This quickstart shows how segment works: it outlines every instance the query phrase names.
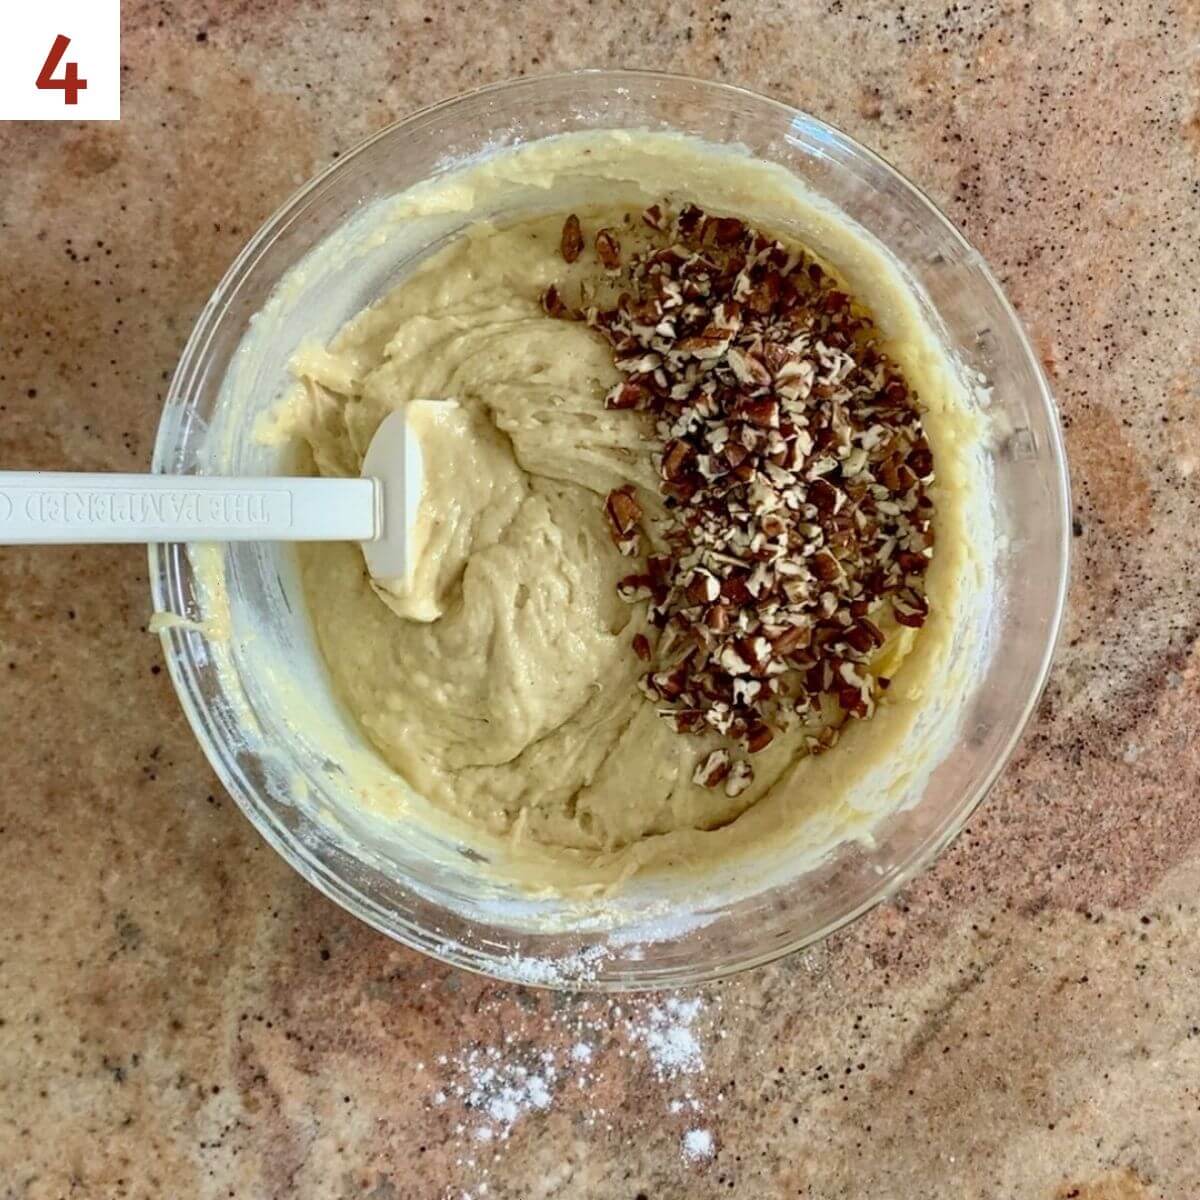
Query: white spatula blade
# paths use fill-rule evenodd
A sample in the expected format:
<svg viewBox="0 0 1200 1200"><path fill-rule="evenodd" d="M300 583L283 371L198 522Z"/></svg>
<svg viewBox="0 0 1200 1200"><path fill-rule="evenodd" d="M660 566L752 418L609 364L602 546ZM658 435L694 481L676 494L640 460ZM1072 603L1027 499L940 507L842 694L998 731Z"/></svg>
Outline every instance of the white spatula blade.
<svg viewBox="0 0 1200 1200"><path fill-rule="evenodd" d="M413 564L414 532L424 491L425 475L422 444L419 431L422 424L437 419L440 410L456 406L452 400L415 400L386 417L376 432L363 459L362 476L376 481L379 498L379 530L376 539L363 543L364 556L371 574L378 582L405 581L410 577Z"/></svg>

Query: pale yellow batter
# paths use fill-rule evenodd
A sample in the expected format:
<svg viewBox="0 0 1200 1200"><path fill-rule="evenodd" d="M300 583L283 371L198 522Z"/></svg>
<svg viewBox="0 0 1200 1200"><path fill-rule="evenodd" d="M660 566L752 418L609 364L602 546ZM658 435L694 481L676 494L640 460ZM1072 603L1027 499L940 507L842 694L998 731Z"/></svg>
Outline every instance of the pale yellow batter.
<svg viewBox="0 0 1200 1200"><path fill-rule="evenodd" d="M413 585L390 594L372 584L356 546L320 544L303 552L304 580L321 649L339 696L383 756L432 805L494 835L571 852L577 863L636 865L702 857L824 810L836 822L854 809L853 790L891 755L907 755L910 770L921 758L907 743L938 686L961 687L946 671L964 586L979 583L963 519L975 496L969 462L974 426L963 396L891 268L856 240L843 239L844 258L823 254L892 335L889 347L928 406L927 429L937 457L938 552L928 582L933 617L922 631L892 631L877 669L896 679L874 720L849 729L839 746L820 760L804 759L801 732L779 737L754 759L755 783L735 799L692 783L694 764L720 741L676 735L635 688L641 665L629 646L645 615L617 599L614 583L631 568L614 547L602 514L602 496L627 481L657 492L643 425L630 413L605 411L602 397L617 378L608 346L585 326L544 316L538 298L565 270L558 248L562 210L510 226L480 222L345 328L329 348L304 352L295 365L305 387L288 420L305 438L322 475L356 475L372 433L387 414L417 398L456 398L459 406L428 434L427 538ZM641 170L633 202L671 192L723 210L753 179L719 178L686 143L648 148L619 134L615 141L533 153L531 171L596 174L655 150L656 170ZM465 202L460 180L411 201L424 210ZM583 210L587 225L617 224L628 206ZM793 215L784 208L763 224L774 233ZM474 172L476 195L487 196L488 168ZM491 169L493 181L521 170L511 162Z"/></svg>

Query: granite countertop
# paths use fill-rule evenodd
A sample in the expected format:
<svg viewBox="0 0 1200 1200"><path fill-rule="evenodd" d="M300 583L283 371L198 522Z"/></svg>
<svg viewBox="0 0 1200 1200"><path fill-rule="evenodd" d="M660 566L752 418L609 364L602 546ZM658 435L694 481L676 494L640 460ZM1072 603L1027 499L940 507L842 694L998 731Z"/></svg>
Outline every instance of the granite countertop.
<svg viewBox="0 0 1200 1200"><path fill-rule="evenodd" d="M1200 788L1197 560L1200 369L1200 13L1194 1L851 5L840 0L621 3L374 5L345 0L167 5L125 0L123 117L119 124L0 124L0 464L28 468L144 470L167 380L197 312L248 234L297 184L363 137L425 102L501 77L588 65L657 66L745 84L831 119L916 178L989 257L1027 323L1063 406L1075 494L1075 565L1065 643L1036 722L999 785L950 852L900 896L811 952L673 1001L579 999L482 982L392 945L310 890L262 843L216 782L186 725L150 635L145 552L127 548L0 550L0 879L0 1195L9 1200L61 1197L417 1198L946 1197L1142 1200L1200 1195Z"/></svg>

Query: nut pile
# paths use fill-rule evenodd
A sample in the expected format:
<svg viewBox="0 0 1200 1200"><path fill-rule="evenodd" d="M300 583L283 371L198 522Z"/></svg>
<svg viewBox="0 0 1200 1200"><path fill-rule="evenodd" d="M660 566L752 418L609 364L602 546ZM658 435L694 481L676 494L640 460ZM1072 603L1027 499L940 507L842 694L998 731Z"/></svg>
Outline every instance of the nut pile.
<svg viewBox="0 0 1200 1200"><path fill-rule="evenodd" d="M869 663L886 638L877 620L888 607L898 624L919 628L929 613L923 579L933 552L932 457L915 395L879 348L874 324L813 260L731 217L712 216L689 204L674 215L655 204L640 216L645 228L626 236L640 246L624 260L617 230L600 229L593 239L603 290L617 299L603 306L586 286L578 307L569 305L558 287L547 288L542 305L550 316L584 321L610 341L622 379L606 397L607 408L643 413L653 423L655 454L667 522L648 539L647 520L634 487L619 488L606 497L606 515L620 553L642 561L618 586L624 601L649 600L649 631L634 638L634 651L648 664L640 687L679 733L725 735L751 755L765 748L779 731L806 725L810 753L827 750L837 738L838 716L867 719L888 679L873 674ZM754 780L749 762L717 748L696 768L695 781L737 796ZM573 214L563 227L562 257L575 262L587 248L580 222Z"/></svg>

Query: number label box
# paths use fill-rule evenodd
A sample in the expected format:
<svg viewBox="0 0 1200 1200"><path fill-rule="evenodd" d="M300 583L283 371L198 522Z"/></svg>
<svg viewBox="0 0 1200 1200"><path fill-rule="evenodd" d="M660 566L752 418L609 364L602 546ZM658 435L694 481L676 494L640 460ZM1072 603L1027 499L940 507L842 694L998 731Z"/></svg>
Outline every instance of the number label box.
<svg viewBox="0 0 1200 1200"><path fill-rule="evenodd" d="M48 120L53 121L118 120L120 116L120 0L39 0L35 2L6 5L0 37L0 120Z"/></svg>

